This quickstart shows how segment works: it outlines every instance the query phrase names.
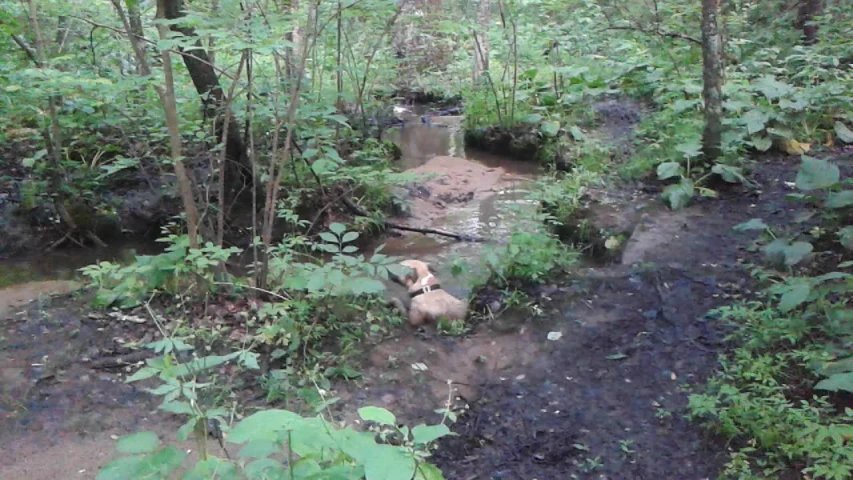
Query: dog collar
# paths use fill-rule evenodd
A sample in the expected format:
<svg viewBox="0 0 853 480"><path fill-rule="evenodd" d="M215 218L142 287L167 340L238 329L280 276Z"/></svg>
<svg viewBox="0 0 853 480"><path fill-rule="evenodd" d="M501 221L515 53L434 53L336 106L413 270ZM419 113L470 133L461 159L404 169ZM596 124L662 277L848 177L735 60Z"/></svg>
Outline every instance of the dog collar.
<svg viewBox="0 0 853 480"><path fill-rule="evenodd" d="M431 285L424 286L420 289L410 293L410 298L412 298L416 297L425 293L428 293L434 290L440 290L441 286L437 284L433 285L429 286Z"/></svg>

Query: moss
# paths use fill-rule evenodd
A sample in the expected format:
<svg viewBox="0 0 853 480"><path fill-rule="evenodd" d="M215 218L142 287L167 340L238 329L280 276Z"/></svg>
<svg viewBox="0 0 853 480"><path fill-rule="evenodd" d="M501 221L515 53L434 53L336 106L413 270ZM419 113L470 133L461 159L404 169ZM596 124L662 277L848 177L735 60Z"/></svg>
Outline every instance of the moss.
<svg viewBox="0 0 853 480"><path fill-rule="evenodd" d="M492 153L501 154L507 154L512 157L521 160L542 161L540 154L547 142L545 138L541 136L535 126L520 125L509 128L495 126L482 128L466 129L464 137L466 145Z"/></svg>

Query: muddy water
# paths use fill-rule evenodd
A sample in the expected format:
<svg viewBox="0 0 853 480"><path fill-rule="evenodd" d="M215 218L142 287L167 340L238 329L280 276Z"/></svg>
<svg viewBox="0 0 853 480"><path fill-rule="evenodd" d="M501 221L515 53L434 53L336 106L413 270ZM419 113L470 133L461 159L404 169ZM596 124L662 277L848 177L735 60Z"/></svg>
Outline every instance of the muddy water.
<svg viewBox="0 0 853 480"><path fill-rule="evenodd" d="M15 257L0 259L0 320L9 316L28 302L57 294L65 294L77 289L80 285L80 268L103 261L126 262L132 259L135 254L149 254L159 252L160 246L155 244L129 241L125 241L103 249L70 249L33 253Z"/></svg>
<svg viewBox="0 0 853 480"><path fill-rule="evenodd" d="M473 191L473 197L468 201L449 203L441 214L430 217L428 221L406 218L394 219L401 223L417 226L426 226L451 232L500 240L508 237L512 232L524 228L536 206L525 198L539 170L535 161L515 160L464 147L462 117L432 117L432 125L421 124L420 117L388 132L385 137L399 146L402 152L401 164L408 171L434 173L448 172L450 184L458 174L452 160L457 160L461 170L469 171L484 168L481 185L475 177L461 189ZM479 260L485 249L493 247L479 243L459 242L451 238L407 232L402 237L385 239L384 253L409 258L416 258L430 263L437 269L444 286L450 288L453 293L462 296L466 295L471 281L480 272L475 268L467 268L455 279L451 273L454 262L460 261L470 266L479 264ZM443 162L435 168L423 168L439 158ZM493 171L501 172L496 182Z"/></svg>

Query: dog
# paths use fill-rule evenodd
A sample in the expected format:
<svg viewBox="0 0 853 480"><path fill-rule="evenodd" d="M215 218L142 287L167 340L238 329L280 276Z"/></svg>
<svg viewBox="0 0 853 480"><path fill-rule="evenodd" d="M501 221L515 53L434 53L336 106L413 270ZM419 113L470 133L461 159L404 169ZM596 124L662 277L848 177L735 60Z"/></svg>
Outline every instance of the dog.
<svg viewBox="0 0 853 480"><path fill-rule="evenodd" d="M413 327L419 327L428 322L436 326L441 319L452 321L465 319L468 308L468 303L455 297L441 288L440 284L429 264L418 260L405 260L400 264L411 269L410 273L404 276L391 275L392 280L407 288L411 302L407 311L401 300L396 297L390 302L400 310L403 315L408 317L409 324Z"/></svg>

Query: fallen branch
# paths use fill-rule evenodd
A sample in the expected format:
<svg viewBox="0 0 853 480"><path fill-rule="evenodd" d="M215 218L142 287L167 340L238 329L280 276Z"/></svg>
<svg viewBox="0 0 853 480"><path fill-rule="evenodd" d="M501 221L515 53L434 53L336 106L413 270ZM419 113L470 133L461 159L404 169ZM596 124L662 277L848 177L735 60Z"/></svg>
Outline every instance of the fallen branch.
<svg viewBox="0 0 853 480"><path fill-rule="evenodd" d="M494 241L480 236L456 233L438 229L414 227L400 224L386 220L381 221L386 228L425 234L431 234L453 238L459 241L477 243L489 243ZM346 207L352 212L357 215L365 217L370 217L369 213L364 210L345 196L341 196L341 200Z"/></svg>
<svg viewBox="0 0 853 480"><path fill-rule="evenodd" d="M99 358L94 360L89 363L89 367L92 369L99 370L120 368L135 364L152 357L152 353L148 351L135 351L126 354Z"/></svg>
<svg viewBox="0 0 853 480"><path fill-rule="evenodd" d="M684 40L698 45L702 45L701 40L683 33L666 31L661 29L644 29L639 27L627 26L613 26L603 29L603 31L612 30L634 31L650 35L655 35L663 37Z"/></svg>

